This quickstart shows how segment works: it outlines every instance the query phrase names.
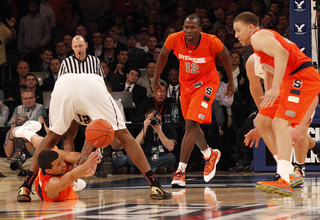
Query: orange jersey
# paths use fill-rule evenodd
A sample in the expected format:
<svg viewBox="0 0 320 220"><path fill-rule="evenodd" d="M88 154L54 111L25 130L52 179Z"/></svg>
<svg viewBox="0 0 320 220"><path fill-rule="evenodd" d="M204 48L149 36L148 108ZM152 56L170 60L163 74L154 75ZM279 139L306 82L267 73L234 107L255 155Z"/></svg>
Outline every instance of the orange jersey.
<svg viewBox="0 0 320 220"><path fill-rule="evenodd" d="M302 64L307 62L311 62L311 58L308 57L302 52L301 51L296 44L286 39L282 36L276 32L272 30L266 30L272 32L275 36L276 40L281 44L283 48L289 52L289 56L287 65L283 79L284 78L288 76ZM268 55L263 52L257 51L253 48L254 52L260 57L260 61L265 71L272 72L270 73L274 74L274 58ZM263 29L264 31L267 29Z"/></svg>
<svg viewBox="0 0 320 220"><path fill-rule="evenodd" d="M45 192L45 187L47 183L53 176L51 175L43 175L41 168L39 168L38 176L36 177L35 182L35 188L38 195L43 201L55 202L56 201L64 201L69 200L78 199L78 197L76 193L74 192L73 188L73 184L72 184L66 189L60 192L58 197L55 199L50 199L47 195L46 190ZM64 175L59 175L61 176L56 176L59 178L60 178Z"/></svg>
<svg viewBox="0 0 320 220"><path fill-rule="evenodd" d="M210 81L218 79L219 81L218 75L215 64L215 54L221 52L223 49L223 45L219 38L213 35L201 33L200 37L200 41L194 50L188 47L185 39L185 35L183 31L169 35L165 43L165 47L169 50L173 50L175 55L179 59L180 63L179 70L179 79L181 86L188 90L188 91L192 92L197 85L201 84L205 84Z"/></svg>

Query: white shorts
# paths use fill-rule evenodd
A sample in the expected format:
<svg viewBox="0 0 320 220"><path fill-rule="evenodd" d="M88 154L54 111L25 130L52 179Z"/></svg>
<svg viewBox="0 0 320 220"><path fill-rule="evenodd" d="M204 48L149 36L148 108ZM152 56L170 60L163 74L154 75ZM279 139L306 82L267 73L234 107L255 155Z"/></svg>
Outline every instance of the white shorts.
<svg viewBox="0 0 320 220"><path fill-rule="evenodd" d="M57 134L61 135L65 133L69 127L73 119L77 116L81 124L88 124L91 120L100 119L105 119L112 125L114 130L120 130L126 128L124 120L120 110L111 95L107 90L104 81L102 77L95 74L66 74L59 77L55 84L55 86L51 96L49 112L50 122L50 130Z"/></svg>

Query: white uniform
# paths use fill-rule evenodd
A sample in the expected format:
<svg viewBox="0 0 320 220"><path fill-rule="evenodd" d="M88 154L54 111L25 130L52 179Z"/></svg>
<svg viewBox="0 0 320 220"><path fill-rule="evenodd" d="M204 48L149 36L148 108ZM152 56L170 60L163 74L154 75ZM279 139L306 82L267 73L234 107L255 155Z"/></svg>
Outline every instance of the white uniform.
<svg viewBox="0 0 320 220"><path fill-rule="evenodd" d="M114 130L126 129L125 123L120 110L111 95L107 90L103 79L101 76L94 74L73 74L69 73L64 75L60 75L55 85L50 102L50 130L57 134L61 135L66 132L75 116L75 114L78 115L81 124L88 124L91 120L100 119L105 119L112 125Z"/></svg>

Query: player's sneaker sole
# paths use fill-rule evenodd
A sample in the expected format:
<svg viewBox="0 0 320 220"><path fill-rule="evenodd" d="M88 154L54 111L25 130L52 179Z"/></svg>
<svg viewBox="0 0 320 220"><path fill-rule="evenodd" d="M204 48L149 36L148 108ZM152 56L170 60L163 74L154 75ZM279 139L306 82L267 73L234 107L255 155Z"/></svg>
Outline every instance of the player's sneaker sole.
<svg viewBox="0 0 320 220"><path fill-rule="evenodd" d="M171 199L172 197L172 193L168 191L166 191L163 187L151 186L150 191L151 189L150 198L153 199L161 200L166 199Z"/></svg>
<svg viewBox="0 0 320 220"><path fill-rule="evenodd" d="M273 181L261 181L256 184L255 188L261 192L268 194L272 194L276 193L283 197L288 197L293 195L293 191L290 183L288 183L282 179L280 178L279 180Z"/></svg>
<svg viewBox="0 0 320 220"><path fill-rule="evenodd" d="M31 131L36 133L38 131L42 128L42 126L40 122L31 120L29 120L24 123L24 124L13 129L13 136L15 137L26 138L23 136L23 132L26 128L27 129Z"/></svg>
<svg viewBox="0 0 320 220"><path fill-rule="evenodd" d="M210 162L212 167L213 165L213 169L207 174L206 173L207 171L205 170L212 168L206 167L205 167L204 174L204 180L205 182L209 182L215 175L216 171L216 166L219 161L221 156L221 152L219 150L215 149L211 149L211 155L209 159L209 162L206 161L206 165L204 166L209 166L207 164L208 162L210 167ZM215 161L210 161L210 160L214 160Z"/></svg>
<svg viewBox="0 0 320 220"><path fill-rule="evenodd" d="M173 179L171 183L172 188L182 188L186 187L185 172L181 172L179 168L178 171L176 171L173 175Z"/></svg>
<svg viewBox="0 0 320 220"><path fill-rule="evenodd" d="M26 187L20 187L18 190L17 197L17 201L20 202L30 202L31 200L30 194L30 190Z"/></svg>

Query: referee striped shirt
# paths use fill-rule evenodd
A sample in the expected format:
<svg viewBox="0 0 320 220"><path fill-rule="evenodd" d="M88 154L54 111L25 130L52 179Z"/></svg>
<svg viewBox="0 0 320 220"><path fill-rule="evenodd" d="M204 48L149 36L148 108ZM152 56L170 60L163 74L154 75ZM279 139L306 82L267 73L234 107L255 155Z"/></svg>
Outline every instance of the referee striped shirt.
<svg viewBox="0 0 320 220"><path fill-rule="evenodd" d="M60 69L58 73L58 78L62 75L70 73L75 74L95 74L99 75L104 78L105 76L99 59L95 57L90 55L86 55L86 58L82 61L78 59L74 56L70 56L62 61Z"/></svg>

